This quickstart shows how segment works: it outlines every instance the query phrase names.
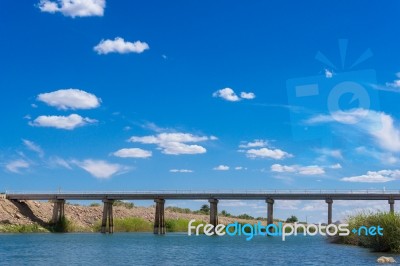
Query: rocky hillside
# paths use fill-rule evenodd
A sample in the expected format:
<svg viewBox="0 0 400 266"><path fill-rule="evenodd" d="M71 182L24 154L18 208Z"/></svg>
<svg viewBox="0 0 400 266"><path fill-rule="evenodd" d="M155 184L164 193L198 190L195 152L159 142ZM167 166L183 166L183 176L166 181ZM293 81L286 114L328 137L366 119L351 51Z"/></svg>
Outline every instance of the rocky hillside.
<svg viewBox="0 0 400 266"><path fill-rule="evenodd" d="M32 225L36 224L45 227L52 217L53 207L53 203L48 202L28 201L15 202L4 199L0 199L0 225ZM102 206L84 206L72 205L67 203L65 206L65 217L69 220L78 228L82 231L91 231L94 224L98 223L102 217ZM121 218L136 217L141 218L150 222L153 222L155 211L155 207L136 207L128 208L124 206L114 206L114 218ZM198 221L206 222L210 219L208 215L172 212L166 209L165 214L165 219L195 219ZM245 223L255 223L256 221L225 217L220 217L218 222L225 224L237 221Z"/></svg>

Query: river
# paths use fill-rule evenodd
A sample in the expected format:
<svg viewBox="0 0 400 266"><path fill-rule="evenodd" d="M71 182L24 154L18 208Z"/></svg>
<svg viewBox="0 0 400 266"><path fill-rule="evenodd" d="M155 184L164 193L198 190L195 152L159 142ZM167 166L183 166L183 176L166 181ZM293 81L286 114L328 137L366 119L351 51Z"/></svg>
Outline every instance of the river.
<svg viewBox="0 0 400 266"><path fill-rule="evenodd" d="M112 235L104 235L96 233L62 234L0 234L0 265L139 265L353 265L377 265L376 259L380 256L385 254L371 252L364 248L327 243L323 237L300 236L290 237L284 242L279 237L255 237L250 241L246 241L244 237L235 237L225 236L221 237L191 236L181 233L169 233L163 236L154 235L150 233L116 233ZM400 262L400 257L394 256L396 260Z"/></svg>

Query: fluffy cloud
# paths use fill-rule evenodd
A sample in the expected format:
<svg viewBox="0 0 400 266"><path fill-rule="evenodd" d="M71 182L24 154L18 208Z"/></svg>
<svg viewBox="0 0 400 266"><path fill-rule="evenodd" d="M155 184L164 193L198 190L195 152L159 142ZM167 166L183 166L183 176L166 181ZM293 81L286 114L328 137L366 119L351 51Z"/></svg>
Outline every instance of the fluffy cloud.
<svg viewBox="0 0 400 266"><path fill-rule="evenodd" d="M341 169L342 168L341 164L337 163L338 164L334 164L330 166L329 167L329 168L334 169Z"/></svg>
<svg viewBox="0 0 400 266"><path fill-rule="evenodd" d="M121 149L113 153L113 155L118 157L125 158L147 158L152 156L152 152L138 148L123 148L125 149Z"/></svg>
<svg viewBox="0 0 400 266"><path fill-rule="evenodd" d="M358 176L345 177L341 179L341 181L350 182L354 182L375 183L382 183L400 179L400 170L382 170L378 171L368 171L367 174L362 175Z"/></svg>
<svg viewBox="0 0 400 266"><path fill-rule="evenodd" d="M40 156L38 157L42 157L44 156L44 152L40 146L29 140L24 139L22 140L24 145L30 150L35 152Z"/></svg>
<svg viewBox="0 0 400 266"><path fill-rule="evenodd" d="M293 155L286 152L280 149L272 149L266 148L262 148L260 149L250 149L246 151L246 156L250 158L258 158L256 157L263 158L270 158L279 160L281 159L293 157Z"/></svg>
<svg viewBox="0 0 400 266"><path fill-rule="evenodd" d="M323 148L321 149L316 149L315 151L323 155L323 156L332 157L338 159L343 159L342 152L340 149L331 149Z"/></svg>
<svg viewBox="0 0 400 266"><path fill-rule="evenodd" d="M240 97L235 93L233 89L229 88L225 88L214 92L212 95L214 96L212 97L218 97L228 101L236 102L241 100L242 99L246 99L248 100L253 99L256 97L254 93L250 92L241 92Z"/></svg>
<svg viewBox="0 0 400 266"><path fill-rule="evenodd" d="M277 164L273 164L271 167L271 171L275 172L284 173L296 173L302 175L321 175L325 173L325 171L323 167L315 165L308 166L304 166L294 165L289 166Z"/></svg>
<svg viewBox="0 0 400 266"><path fill-rule="evenodd" d="M72 114L68 116L41 116L37 117L34 121L28 123L32 126L41 127L53 127L59 129L72 130L78 127L86 125L86 124L95 123L98 121L93 119L88 118L84 118L79 115L75 114Z"/></svg>
<svg viewBox="0 0 400 266"><path fill-rule="evenodd" d="M37 100L44 102L50 106L55 107L62 110L73 109L91 109L99 107L102 100L90 93L77 89L62 89L53 92L47 93L43 93L38 95Z"/></svg>
<svg viewBox="0 0 400 266"><path fill-rule="evenodd" d="M376 159L377 160L381 161L381 163L385 164L389 164L389 165L397 163L399 160L399 158L395 156L390 152L380 152L374 149L369 149L363 146L359 146L361 147L357 147L355 150L358 154L368 156Z"/></svg>
<svg viewBox="0 0 400 266"><path fill-rule="evenodd" d="M332 78L334 74L333 71L331 71L327 69L325 69L325 77L328 78Z"/></svg>
<svg viewBox="0 0 400 266"><path fill-rule="evenodd" d="M169 172L174 173L192 173L193 171L194 170L184 169L173 169L169 170Z"/></svg>
<svg viewBox="0 0 400 266"><path fill-rule="evenodd" d="M222 171L226 171L230 169L230 167L225 165L220 165L218 166L213 168L213 170Z"/></svg>
<svg viewBox="0 0 400 266"><path fill-rule="evenodd" d="M246 148L244 149L248 148L263 147L267 146L268 142L265 140L255 139L257 140L255 140L251 142L247 142L243 141L242 144L239 145L239 148Z"/></svg>
<svg viewBox="0 0 400 266"><path fill-rule="evenodd" d="M331 115L318 115L306 121L309 124L314 124L332 122L341 122L362 132L373 138L381 149L392 152L400 152L400 129L396 126L393 118L389 115L383 112L380 112L358 108L347 112L340 111L336 112Z"/></svg>
<svg viewBox="0 0 400 266"><path fill-rule="evenodd" d="M20 159L9 162L9 163L5 164L7 165L5 166L8 171L15 173L20 173L21 168L22 169L26 169L30 167L30 165L27 161Z"/></svg>
<svg viewBox="0 0 400 266"><path fill-rule="evenodd" d="M127 169L127 168L121 165L107 162L102 160L96 160L86 159L88 160L80 161L73 161L73 164L74 163L89 173L93 176L100 179L107 179L111 177L116 174L120 174L128 170Z"/></svg>
<svg viewBox="0 0 400 266"><path fill-rule="evenodd" d="M213 93L213 97L219 97L225 100L234 102L239 101L240 101L240 99L231 88L225 88L220 90L219 90Z"/></svg>
<svg viewBox="0 0 400 266"><path fill-rule="evenodd" d="M108 39L106 40L101 40L100 43L93 48L98 54L119 53L119 54L134 53L141 53L149 49L149 45L145 42L137 41L133 42L126 41L122 38L121 37L117 37L113 40Z"/></svg>
<svg viewBox="0 0 400 266"><path fill-rule="evenodd" d="M38 5L39 9L43 12L54 13L59 12L65 16L73 17L82 17L99 16L103 16L106 3L105 0L59 0L55 1L45 0L41 0Z"/></svg>
<svg viewBox="0 0 400 266"><path fill-rule="evenodd" d="M379 90L395 92L399 93L400 91L400 72L399 72L395 74L397 79L396 79L391 82L386 82L385 85L373 85L374 88Z"/></svg>
<svg viewBox="0 0 400 266"><path fill-rule="evenodd" d="M240 97L243 99L249 99L247 100L254 99L256 97L254 93L250 92L249 93L243 92L241 92Z"/></svg>
<svg viewBox="0 0 400 266"><path fill-rule="evenodd" d="M129 139L130 142L136 142L144 144L156 144L160 150L161 149L164 154L174 155L187 154L201 154L206 152L205 148L199 145L191 144L187 143L193 143L216 139L215 137L199 136L194 135L186 133L159 133L161 134L141 137L134 136Z"/></svg>

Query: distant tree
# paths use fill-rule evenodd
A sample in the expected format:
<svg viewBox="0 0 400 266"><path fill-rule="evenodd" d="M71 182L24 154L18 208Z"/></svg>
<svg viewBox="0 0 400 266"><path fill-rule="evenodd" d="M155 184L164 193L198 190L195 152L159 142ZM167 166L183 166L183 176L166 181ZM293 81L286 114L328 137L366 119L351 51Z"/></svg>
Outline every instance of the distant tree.
<svg viewBox="0 0 400 266"><path fill-rule="evenodd" d="M293 223L298 222L298 218L295 216L294 215L290 216L289 218L287 218L286 222L289 223Z"/></svg>
<svg viewBox="0 0 400 266"><path fill-rule="evenodd" d="M222 216L229 217L232 215L225 210L222 210L221 213Z"/></svg>
<svg viewBox="0 0 400 266"><path fill-rule="evenodd" d="M242 219L250 220L254 220L254 217L247 214L241 214L237 216L237 218Z"/></svg>
<svg viewBox="0 0 400 266"><path fill-rule="evenodd" d="M202 205L199 211L202 213L207 214L211 213L210 212L210 208L208 204L203 204L205 205Z"/></svg>

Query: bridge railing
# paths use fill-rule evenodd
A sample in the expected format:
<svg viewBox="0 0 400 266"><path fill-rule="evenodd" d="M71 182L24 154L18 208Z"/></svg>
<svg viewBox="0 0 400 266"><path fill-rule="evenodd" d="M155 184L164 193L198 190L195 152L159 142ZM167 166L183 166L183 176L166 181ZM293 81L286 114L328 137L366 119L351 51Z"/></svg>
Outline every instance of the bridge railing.
<svg viewBox="0 0 400 266"><path fill-rule="evenodd" d="M399 194L400 190L372 189L359 190L339 189L320 189L322 190L314 189L283 189L255 190L229 190L223 189L225 190L134 190L112 191L67 191L62 190L52 191L6 191L5 194L69 194L73 195L106 194L176 194L250 194L248 195L255 194Z"/></svg>

